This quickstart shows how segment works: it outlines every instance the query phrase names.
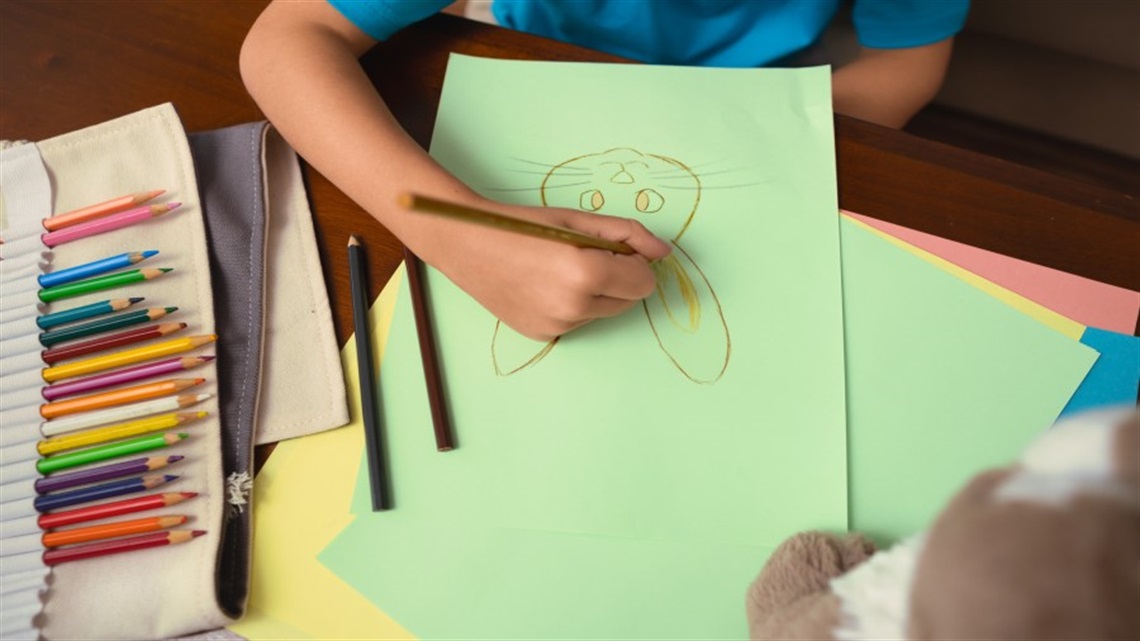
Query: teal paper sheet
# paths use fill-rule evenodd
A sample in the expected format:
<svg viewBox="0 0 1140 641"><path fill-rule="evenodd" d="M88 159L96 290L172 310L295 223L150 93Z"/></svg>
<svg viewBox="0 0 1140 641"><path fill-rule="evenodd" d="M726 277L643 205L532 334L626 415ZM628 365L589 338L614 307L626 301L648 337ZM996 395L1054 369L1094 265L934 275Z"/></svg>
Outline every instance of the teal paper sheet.
<svg viewBox="0 0 1140 641"><path fill-rule="evenodd" d="M682 319L673 327L656 298L618 318L596 322L567 336L535 364L509 376L496 374L542 350L497 326L493 317L439 274L429 269L427 281L458 450L440 455L435 449L415 334L403 290L380 375L395 511L374 515L358 500L356 522L321 555L324 562L414 633L425 637L740 638L747 633L740 611L745 588L774 546L801 529L843 530L847 521L844 373L838 225L828 70L731 70L485 60L455 56L450 63L431 154L466 183L503 201L581 206L637 218L676 246L665 290ZM701 324L692 335L682 330L694 313L678 293L682 280L697 295Z"/></svg>

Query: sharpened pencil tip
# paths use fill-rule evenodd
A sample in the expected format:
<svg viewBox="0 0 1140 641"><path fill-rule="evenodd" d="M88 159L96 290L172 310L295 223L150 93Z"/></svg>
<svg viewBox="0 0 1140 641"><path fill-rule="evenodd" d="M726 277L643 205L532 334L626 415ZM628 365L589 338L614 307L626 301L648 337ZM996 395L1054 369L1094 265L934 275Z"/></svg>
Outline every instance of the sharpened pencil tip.
<svg viewBox="0 0 1140 641"><path fill-rule="evenodd" d="M215 359L216 357L212 355L204 355L197 357L200 359L204 362L209 362Z"/></svg>
<svg viewBox="0 0 1140 641"><path fill-rule="evenodd" d="M192 537L198 537L203 535L207 532L203 530L195 530L191 532Z"/></svg>
<svg viewBox="0 0 1140 641"><path fill-rule="evenodd" d="M174 270L174 268L159 268L159 271L163 273L167 273Z"/></svg>
<svg viewBox="0 0 1140 641"><path fill-rule="evenodd" d="M142 252L142 256L145 258L149 258L154 256L158 254L160 252L157 250L146 250Z"/></svg>
<svg viewBox="0 0 1140 641"><path fill-rule="evenodd" d="M182 455L174 455L168 457L168 463L174 463L183 460L185 457Z"/></svg>
<svg viewBox="0 0 1140 641"><path fill-rule="evenodd" d="M163 478L164 482L170 482L178 479L180 477L176 475L164 475Z"/></svg>
<svg viewBox="0 0 1140 641"><path fill-rule="evenodd" d="M184 499L188 499L196 497L199 494L196 492L181 492L178 494L184 498Z"/></svg>
<svg viewBox="0 0 1140 641"><path fill-rule="evenodd" d="M348 241L347 245L350 247L355 246L359 246L360 242L356 235L350 235Z"/></svg>
<svg viewBox="0 0 1140 641"><path fill-rule="evenodd" d="M128 299L132 305L142 301L146 299L143 297L132 297Z"/></svg>
<svg viewBox="0 0 1140 641"><path fill-rule="evenodd" d="M413 208L415 200L415 198L413 194L406 192L397 195L397 202L402 208L409 209Z"/></svg>
<svg viewBox="0 0 1140 641"><path fill-rule="evenodd" d="M171 307L167 307L163 308L166 313L171 313L178 310L178 306L169 306Z"/></svg>

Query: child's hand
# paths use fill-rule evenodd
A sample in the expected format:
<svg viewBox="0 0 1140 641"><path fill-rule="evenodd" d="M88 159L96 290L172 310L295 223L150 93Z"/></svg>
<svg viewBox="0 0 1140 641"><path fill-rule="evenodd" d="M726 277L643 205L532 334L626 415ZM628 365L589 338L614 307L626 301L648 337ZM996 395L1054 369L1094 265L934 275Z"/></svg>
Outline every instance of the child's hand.
<svg viewBox="0 0 1140 641"><path fill-rule="evenodd" d="M557 208L520 207L485 201L476 206L508 215L627 243L639 253L627 256L595 249L585 249L495 229L443 220L433 233L426 259L506 324L526 337L541 341L549 340L597 318L619 315L655 291L655 279L648 262L669 255L671 247L634 220Z"/></svg>

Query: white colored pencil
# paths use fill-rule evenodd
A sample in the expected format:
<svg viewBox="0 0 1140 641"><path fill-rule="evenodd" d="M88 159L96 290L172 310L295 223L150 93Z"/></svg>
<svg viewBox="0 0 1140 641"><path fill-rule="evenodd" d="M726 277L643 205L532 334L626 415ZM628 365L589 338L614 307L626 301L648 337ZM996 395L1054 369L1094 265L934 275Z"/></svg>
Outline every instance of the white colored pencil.
<svg viewBox="0 0 1140 641"><path fill-rule="evenodd" d="M214 396L207 393L173 396L96 411L77 414L54 420L41 424L41 434L45 437L49 437L89 428L136 418L153 414L180 410Z"/></svg>

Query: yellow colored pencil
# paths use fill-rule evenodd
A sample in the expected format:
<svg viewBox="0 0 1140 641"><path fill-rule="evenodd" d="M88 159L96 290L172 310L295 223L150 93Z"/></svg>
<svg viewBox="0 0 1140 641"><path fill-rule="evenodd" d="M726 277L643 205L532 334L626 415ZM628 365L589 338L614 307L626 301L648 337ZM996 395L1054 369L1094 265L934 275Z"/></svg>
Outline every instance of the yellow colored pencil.
<svg viewBox="0 0 1140 641"><path fill-rule="evenodd" d="M138 436L153 432L177 427L191 421L207 417L208 411L171 413L107 426L72 434L45 439L37 444L37 450L42 457L60 452Z"/></svg>
<svg viewBox="0 0 1140 641"><path fill-rule="evenodd" d="M51 383L67 378L85 375L109 369L191 350L217 339L215 334L181 338L136 348L43 369L42 376L46 382Z"/></svg>

